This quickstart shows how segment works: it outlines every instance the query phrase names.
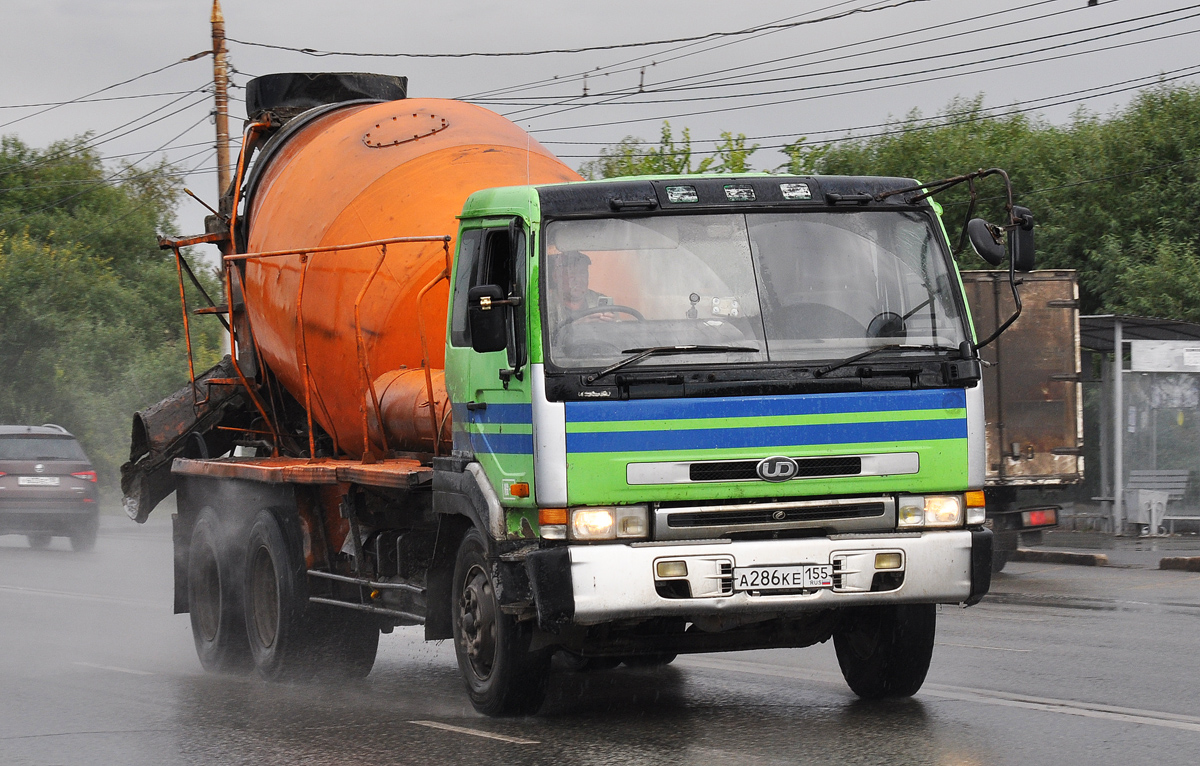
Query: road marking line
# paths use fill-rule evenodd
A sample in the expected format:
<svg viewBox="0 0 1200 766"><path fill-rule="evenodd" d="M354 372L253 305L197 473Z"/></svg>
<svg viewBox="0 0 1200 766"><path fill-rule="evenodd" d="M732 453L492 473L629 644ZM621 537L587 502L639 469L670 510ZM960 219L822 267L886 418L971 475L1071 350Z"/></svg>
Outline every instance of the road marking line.
<svg viewBox="0 0 1200 766"><path fill-rule="evenodd" d="M79 666L102 670L125 673L134 675L145 676L155 675L150 672L113 666L97 664L86 662L76 661L71 664Z"/></svg>
<svg viewBox="0 0 1200 766"><path fill-rule="evenodd" d="M517 744L532 745L540 744L539 741L532 740L498 734L426 720L413 720L408 723L421 726L481 737Z"/></svg>
<svg viewBox="0 0 1200 766"><path fill-rule="evenodd" d="M978 645L947 642L937 642L936 645L941 646L947 646L976 649L1002 651L1022 653L1028 653L1035 650L1029 649L1019 649Z"/></svg>
<svg viewBox="0 0 1200 766"><path fill-rule="evenodd" d="M157 603L102 595L77 593L16 586L0 585L0 592L12 593L22 595L31 595L106 603L110 603L130 606L158 608L162 605Z"/></svg>
<svg viewBox="0 0 1200 766"><path fill-rule="evenodd" d="M918 695L1064 714L1200 732L1200 717L1155 711L1017 694L995 691L926 683ZM687 657L677 661L680 665L766 676L842 684L843 680L840 674L825 671L801 670L780 666L740 661L709 658Z"/></svg>

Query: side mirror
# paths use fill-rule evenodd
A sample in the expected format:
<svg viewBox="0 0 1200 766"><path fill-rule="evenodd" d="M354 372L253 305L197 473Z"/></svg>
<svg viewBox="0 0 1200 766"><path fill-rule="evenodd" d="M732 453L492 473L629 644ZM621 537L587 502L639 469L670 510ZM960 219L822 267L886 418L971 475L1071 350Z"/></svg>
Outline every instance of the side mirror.
<svg viewBox="0 0 1200 766"><path fill-rule="evenodd" d="M991 225L981 218L974 218L969 221L966 227L969 240L974 251L984 260L992 266L998 266L1004 260L1005 252L1000 229Z"/></svg>
<svg viewBox="0 0 1200 766"><path fill-rule="evenodd" d="M1013 212L1015 217L1022 222L1018 227L1010 231L1008 237L1009 256L1016 271L1025 272L1033 271L1035 264L1034 231L1034 217L1028 208L1013 206Z"/></svg>
<svg viewBox="0 0 1200 766"><path fill-rule="evenodd" d="M494 285L481 285L470 289L468 293L468 309L471 344L474 351L484 353L504 350L507 346L507 319L510 309L501 287Z"/></svg>

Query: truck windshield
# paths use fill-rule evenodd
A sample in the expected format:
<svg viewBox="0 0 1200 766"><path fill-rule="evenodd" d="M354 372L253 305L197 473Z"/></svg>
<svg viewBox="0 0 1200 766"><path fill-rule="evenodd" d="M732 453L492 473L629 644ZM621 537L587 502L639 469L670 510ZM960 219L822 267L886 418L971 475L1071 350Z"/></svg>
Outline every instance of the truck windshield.
<svg viewBox="0 0 1200 766"><path fill-rule="evenodd" d="M549 361L560 368L606 366L638 349L662 346L731 346L753 350L690 354L680 363L737 364L765 361L828 361L886 345L907 344L954 349L968 336L957 305L947 257L931 218L919 212L858 210L845 212L763 213L553 221L547 224L543 288Z"/></svg>

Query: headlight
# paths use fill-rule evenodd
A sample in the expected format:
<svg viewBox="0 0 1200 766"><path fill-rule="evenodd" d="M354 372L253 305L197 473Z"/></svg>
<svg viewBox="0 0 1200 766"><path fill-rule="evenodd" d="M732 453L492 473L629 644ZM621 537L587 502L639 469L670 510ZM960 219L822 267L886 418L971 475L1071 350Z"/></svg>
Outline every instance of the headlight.
<svg viewBox="0 0 1200 766"><path fill-rule="evenodd" d="M649 530L647 506L640 505L613 507L588 507L572 509L570 527L572 539L585 541L647 538Z"/></svg>
<svg viewBox="0 0 1200 766"><path fill-rule="evenodd" d="M897 519L899 528L915 529L926 528L949 528L962 526L964 521L964 503L961 495L928 495L924 496L901 496L899 499Z"/></svg>

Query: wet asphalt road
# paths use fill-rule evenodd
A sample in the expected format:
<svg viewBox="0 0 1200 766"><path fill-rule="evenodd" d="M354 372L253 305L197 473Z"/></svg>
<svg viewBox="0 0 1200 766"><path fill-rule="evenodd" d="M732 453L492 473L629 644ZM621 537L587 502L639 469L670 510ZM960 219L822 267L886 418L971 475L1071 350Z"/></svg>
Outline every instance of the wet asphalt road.
<svg viewBox="0 0 1200 766"><path fill-rule="evenodd" d="M0 764L387 764L391 763L648 764L1083 764L1196 763L1200 736L1200 574L1011 563L980 607L940 609L937 647L927 684L913 700L876 704L858 702L841 681L832 647L684 657L666 669L555 675L544 712L530 719L494 720L475 715L461 690L451 644L424 644L418 627L384 635L375 669L364 682L343 686L270 686L256 679L206 676L194 656L187 615L171 615L170 525L164 513L144 526L106 517L95 553L74 554L61 538L47 551L31 551L21 537L0 537Z"/></svg>

